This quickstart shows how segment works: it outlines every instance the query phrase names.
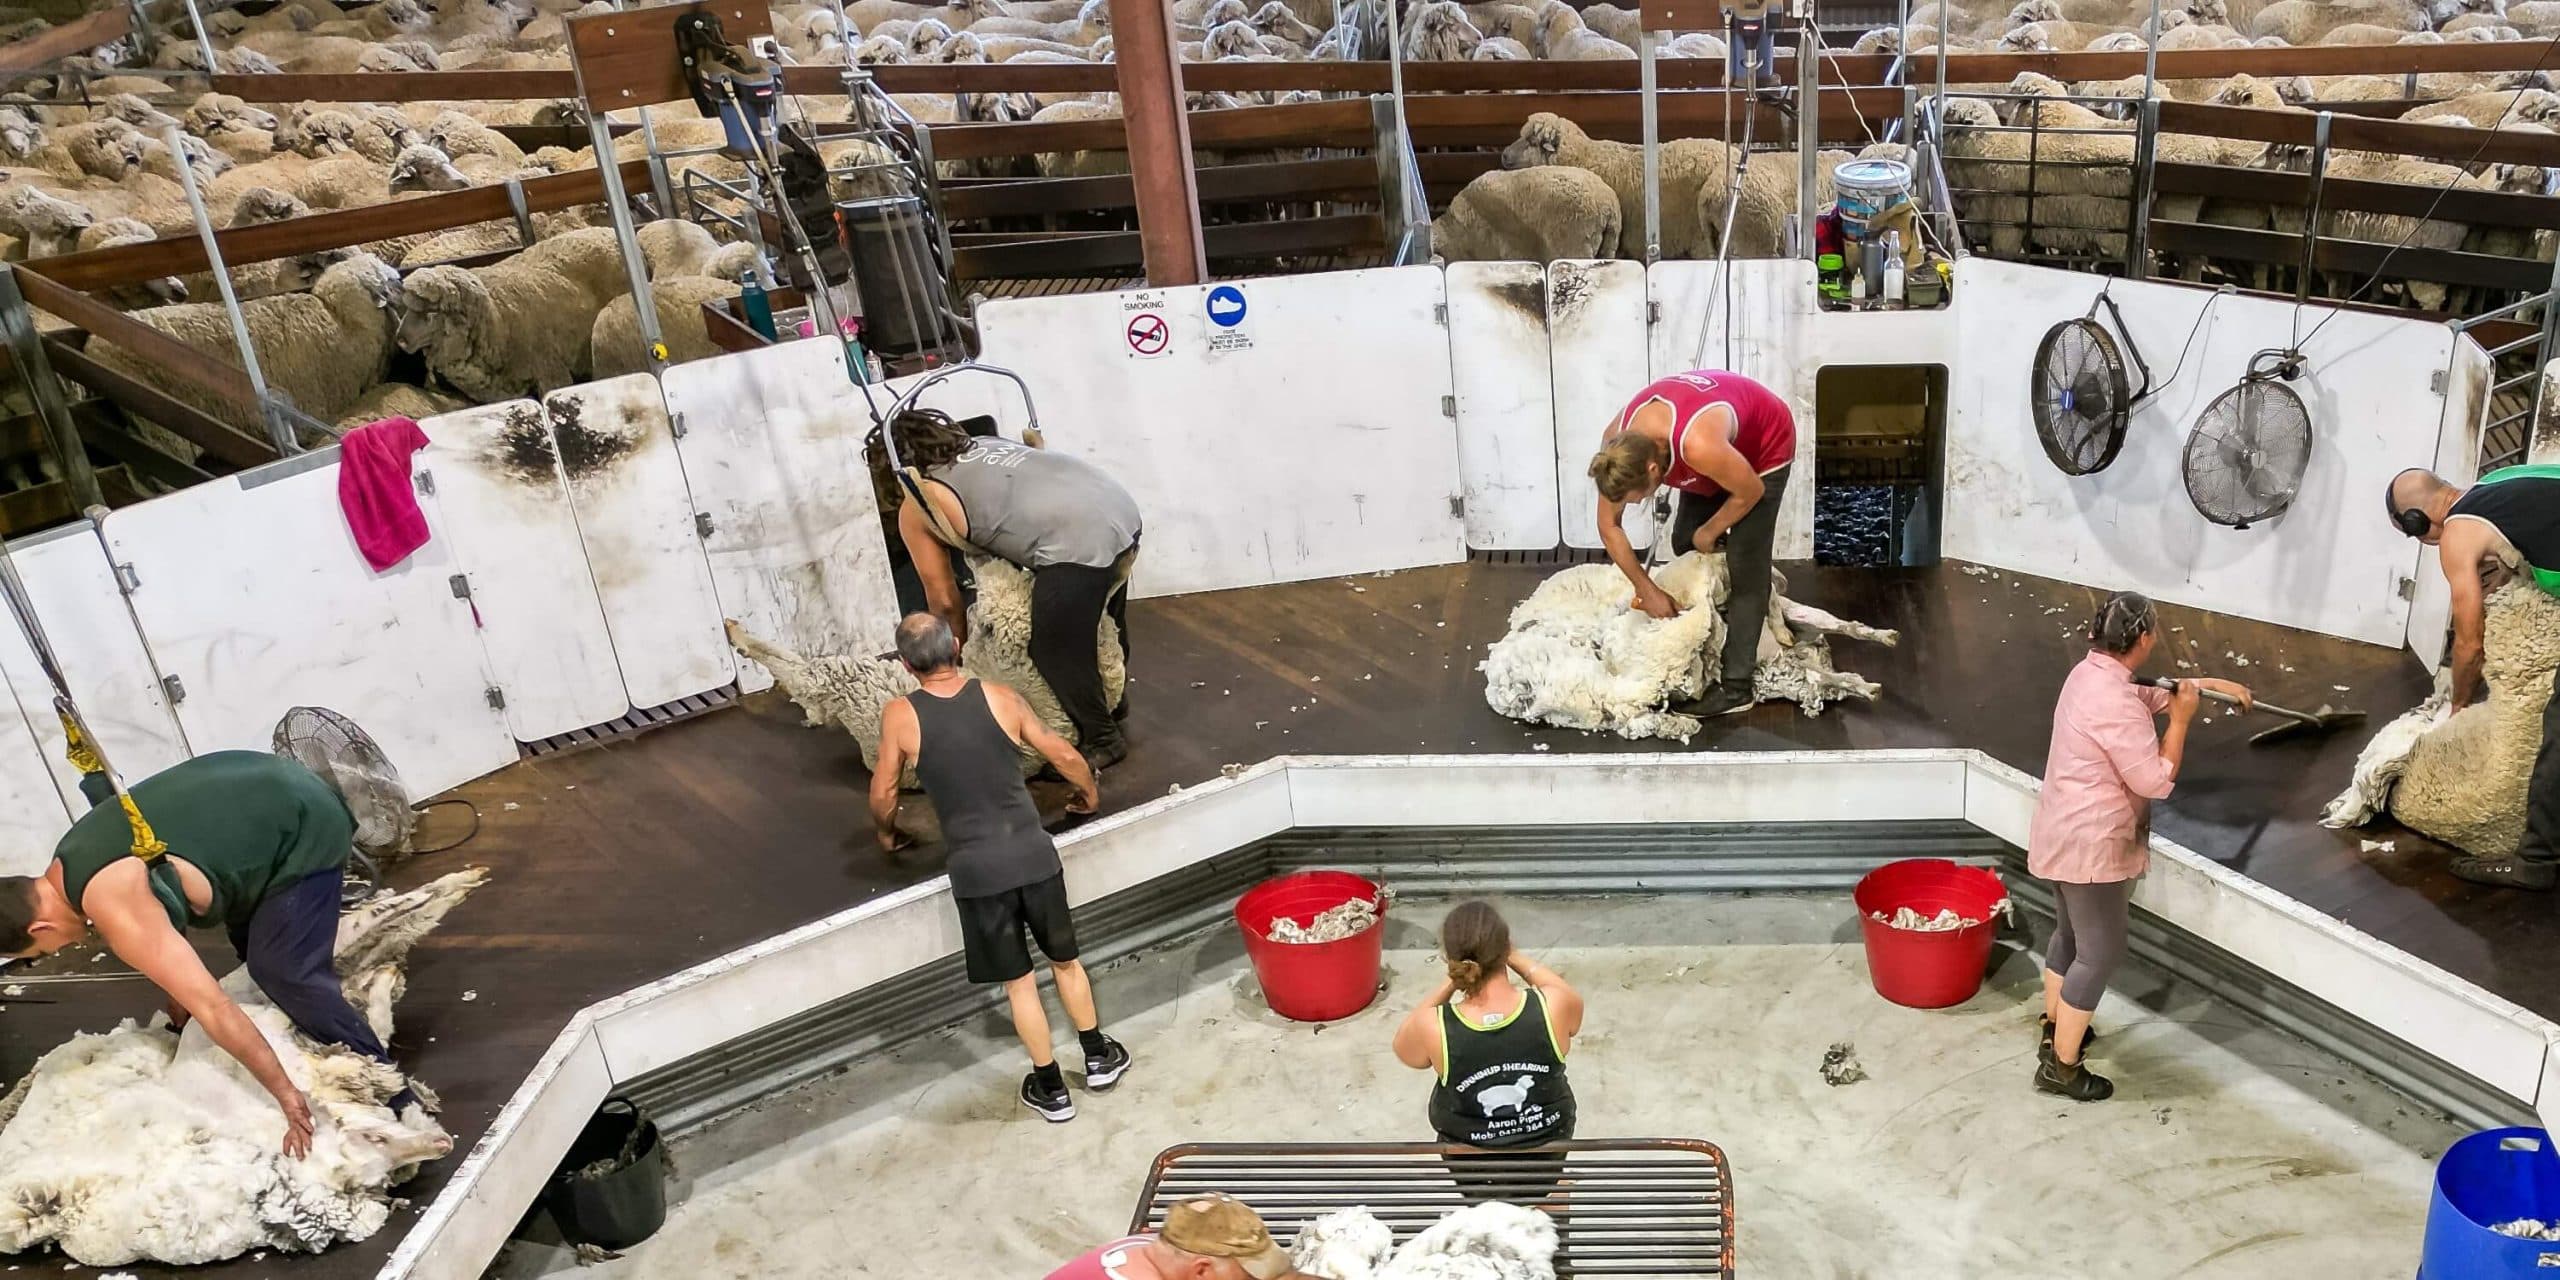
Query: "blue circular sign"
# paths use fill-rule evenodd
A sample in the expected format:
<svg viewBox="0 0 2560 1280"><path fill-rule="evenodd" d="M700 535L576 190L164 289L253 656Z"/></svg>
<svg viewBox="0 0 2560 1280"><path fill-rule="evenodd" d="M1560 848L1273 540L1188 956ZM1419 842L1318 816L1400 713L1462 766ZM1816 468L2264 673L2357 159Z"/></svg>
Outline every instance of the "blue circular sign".
<svg viewBox="0 0 2560 1280"><path fill-rule="evenodd" d="M1206 298L1206 312L1212 323L1222 328L1232 328L1242 323L1247 315L1247 302L1241 290L1233 285L1223 285L1212 289Z"/></svg>

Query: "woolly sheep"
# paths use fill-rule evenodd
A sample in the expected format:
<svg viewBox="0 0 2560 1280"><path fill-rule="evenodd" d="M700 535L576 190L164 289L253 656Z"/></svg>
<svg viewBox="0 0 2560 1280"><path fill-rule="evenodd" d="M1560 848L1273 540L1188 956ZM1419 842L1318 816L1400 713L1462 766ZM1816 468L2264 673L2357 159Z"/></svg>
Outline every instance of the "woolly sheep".
<svg viewBox="0 0 2560 1280"><path fill-rule="evenodd" d="M1542 57L1552 60L1628 60L1637 57L1634 51L1616 41L1588 29L1577 11L1561 0L1543 0L1538 9L1541 24L1539 49Z"/></svg>
<svg viewBox="0 0 2560 1280"><path fill-rule="evenodd" d="M70 125L51 131L44 145L29 158L32 164L67 180L91 177L121 180L140 170L143 164L142 135L121 121L105 120Z"/></svg>
<svg viewBox="0 0 2560 1280"><path fill-rule="evenodd" d="M1534 59L1534 55L1519 41L1506 37L1486 37L1470 55L1470 61L1528 61Z"/></svg>
<svg viewBox="0 0 2560 1280"><path fill-rule="evenodd" d="M24 182L0 183L0 232L21 241L26 255L31 258L47 257L72 251L79 236L97 221L86 206L53 195Z"/></svg>
<svg viewBox="0 0 2560 1280"><path fill-rule="evenodd" d="M82 252L150 242L158 238L153 228L137 219L123 217L96 222L79 233L75 247ZM122 307L141 307L186 301L188 294L186 285L174 277L163 277L133 285L121 286L108 292L109 300Z"/></svg>
<svg viewBox="0 0 2560 1280"><path fill-rule="evenodd" d="M1525 121L1520 136L1503 150L1501 162L1504 169L1521 169L1544 165L1565 165L1597 173L1617 194L1621 210L1621 254L1639 250L1645 241L1642 151L1634 145L1594 140L1578 126L1556 114L1540 112ZM1659 241L1664 255L1675 258L1712 257L1715 229L1702 225L1699 215L1702 189L1724 190L1727 149L1722 142L1703 139L1680 139L1660 146L1659 169L1660 206L1664 223Z"/></svg>
<svg viewBox="0 0 2560 1280"><path fill-rule="evenodd" d="M257 161L272 155L276 146L275 131L280 123L274 114L252 106L231 95L210 93L200 96L186 113L185 128L239 162Z"/></svg>
<svg viewBox="0 0 2560 1280"><path fill-rule="evenodd" d="M2256 36L2277 36L2296 46L2313 44L2331 30L2352 24L2368 24L2406 31L2430 30L2434 24L2420 7L2405 0L2277 0L2259 11L2249 29Z"/></svg>
<svg viewBox="0 0 2560 1280"><path fill-rule="evenodd" d="M1608 259L1620 256L1623 224L1617 193L1595 173L1565 165L1550 165L1514 170L1493 170L1475 178L1453 198L1446 213L1431 222L1432 251L1445 261L1529 261L1543 263L1559 259Z"/></svg>
<svg viewBox="0 0 2560 1280"><path fill-rule="evenodd" d="M401 349L424 356L429 372L472 400L485 403L543 394L583 381L589 364L589 344L595 317L604 303L558 271L522 260L532 249L516 258L485 267L428 266L410 274L401 286L397 340Z"/></svg>
<svg viewBox="0 0 2560 1280"><path fill-rule="evenodd" d="M704 304L736 297L742 289L737 279L681 274L652 278L651 294L661 336L668 350L667 363L676 364L717 356L723 351L708 336L702 310ZM591 327L591 377L598 380L651 369L648 348L638 328L636 301L627 293L604 305Z"/></svg>
<svg viewBox="0 0 2560 1280"><path fill-rule="evenodd" d="M2482 701L2447 716L2444 690L2379 730L2357 759L2352 786L2329 804L2322 821L2332 827L2360 825L2386 809L2403 825L2470 854L2489 857L2511 856L2524 834L2527 783L2541 739L2542 719L2560 660L2560 602L2527 579L2517 578L2492 593L2487 602L2483 671L2489 694Z"/></svg>
<svg viewBox="0 0 2560 1280"><path fill-rule="evenodd" d="M468 407L462 399L403 383L382 383L371 389L333 423L337 428L348 429L392 417L405 417L420 421Z"/></svg>
<svg viewBox="0 0 2560 1280"><path fill-rule="evenodd" d="M525 154L515 143L476 119L457 111L445 111L437 115L422 133L422 139L449 157L457 160L470 155L483 155L493 157L511 166L522 166L525 162Z"/></svg>
<svg viewBox="0 0 2560 1280"><path fill-rule="evenodd" d="M381 379L390 355L395 323L390 311L402 288L399 274L372 254L354 254L323 271L311 291L245 300L240 306L267 384L307 414L323 422L333 421ZM229 364L238 362L227 312L219 302L193 302L132 312L134 319ZM183 386L153 363L108 343L92 342L90 353L104 365L162 389L251 435L264 434L256 414Z"/></svg>
<svg viewBox="0 0 2560 1280"><path fill-rule="evenodd" d="M317 1123L310 1152L300 1160L280 1157L281 1119L268 1093L195 1022L181 1032L127 1022L104 1034L81 1034L43 1056L0 1103L0 1252L19 1254L50 1244L78 1262L103 1268L147 1261L181 1266L217 1262L257 1250L312 1252L369 1237L389 1219L389 1189L452 1149L451 1137L418 1105L394 1114L387 1102L404 1087L423 1088L390 1065L304 1039L249 979L244 967L221 981L309 1100ZM338 920L336 950L347 997L386 1043L409 951L488 874L473 868L407 892L373 899Z"/></svg>
<svg viewBox="0 0 2560 1280"><path fill-rule="evenodd" d="M1076 15L1062 22L1044 22L1018 17L994 17L981 19L971 24L969 30L984 35L1024 36L1063 45L1088 46L1110 33L1109 0L1084 0Z"/></svg>
<svg viewBox="0 0 2560 1280"><path fill-rule="evenodd" d="M1654 575L1654 580L1683 607L1678 617L1657 621L1632 608L1633 591L1611 565L1576 565L1546 579L1513 611L1505 636L1491 645L1479 669L1487 676L1487 700L1494 710L1511 718L1638 739L1655 737L1685 740L1699 728L1698 719L1664 709L1667 702L1696 695L1705 677L1705 657L1721 651L1724 623L1720 610L1728 592L1724 556L1686 552ZM1891 645L1899 634L1858 626L1788 602L1776 597L1761 642L1755 687L1763 698L1797 701L1808 716L1826 703L1848 697L1873 698L1879 686L1831 668L1824 634L1831 630ZM1798 637L1789 624L1804 625L1812 634Z"/></svg>
<svg viewBox="0 0 2560 1280"><path fill-rule="evenodd" d="M1403 26L1403 54L1407 61L1466 61L1484 37L1455 0L1424 0L1407 13Z"/></svg>
<svg viewBox="0 0 2560 1280"><path fill-rule="evenodd" d="M836 724L857 739L866 767L875 766L881 711L890 700L916 690L916 682L894 658L829 655L803 656L753 635L733 620L726 626L732 643L744 657L764 665L813 726ZM1028 657L1030 574L1006 562L973 556L969 562L979 593L968 609L970 641L962 650L962 668L970 676L1007 685L1022 695L1042 722L1073 743L1078 735ZM1105 694L1115 705L1125 692L1127 675L1115 624L1106 616L1097 627L1096 643ZM1026 745L1018 755L1024 776L1036 772L1044 761ZM901 780L902 789L916 788L912 767Z"/></svg>

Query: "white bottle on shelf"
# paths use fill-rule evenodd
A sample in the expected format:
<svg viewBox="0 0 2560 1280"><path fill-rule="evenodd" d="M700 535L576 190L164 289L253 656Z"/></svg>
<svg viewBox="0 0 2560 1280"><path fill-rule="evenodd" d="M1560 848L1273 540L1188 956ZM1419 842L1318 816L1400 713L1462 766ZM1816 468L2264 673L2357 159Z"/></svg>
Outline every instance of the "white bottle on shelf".
<svg viewBox="0 0 2560 1280"><path fill-rule="evenodd" d="M1881 298L1889 306L1899 307L1905 302L1905 269L1897 232L1887 232L1884 238L1884 258Z"/></svg>

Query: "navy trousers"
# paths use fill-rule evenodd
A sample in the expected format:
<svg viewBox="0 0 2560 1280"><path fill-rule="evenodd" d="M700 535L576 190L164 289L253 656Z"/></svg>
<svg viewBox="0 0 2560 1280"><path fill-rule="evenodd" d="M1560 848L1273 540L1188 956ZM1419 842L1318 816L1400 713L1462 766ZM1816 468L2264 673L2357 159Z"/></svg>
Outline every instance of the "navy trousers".
<svg viewBox="0 0 2560 1280"><path fill-rule="evenodd" d="M231 929L231 942L260 989L305 1034L318 1042L344 1045L378 1061L390 1062L389 1055L361 1014L348 1003L334 965L334 941L340 910L343 869L332 869L305 877L262 900L245 928Z"/></svg>

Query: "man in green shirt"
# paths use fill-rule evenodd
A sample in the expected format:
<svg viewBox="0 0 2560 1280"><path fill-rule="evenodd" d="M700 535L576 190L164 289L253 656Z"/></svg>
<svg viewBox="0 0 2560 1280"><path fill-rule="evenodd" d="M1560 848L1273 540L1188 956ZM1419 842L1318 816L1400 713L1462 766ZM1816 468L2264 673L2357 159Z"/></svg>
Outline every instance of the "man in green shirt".
<svg viewBox="0 0 2560 1280"><path fill-rule="evenodd" d="M346 1000L333 964L344 867L352 851L353 819L336 789L295 761L255 751L224 751L190 759L133 785L132 800L167 851L138 857L132 824L98 772L82 780L94 807L59 841L54 859L41 875L0 877L0 953L22 957L50 954L95 933L106 947L161 988L174 1026L193 1018L274 1097L285 1118L284 1149L297 1157L307 1152L313 1128L309 1105L253 1022L228 998L184 936L184 929L223 927L259 989L306 1035L388 1062L388 1055L368 1023Z"/></svg>

